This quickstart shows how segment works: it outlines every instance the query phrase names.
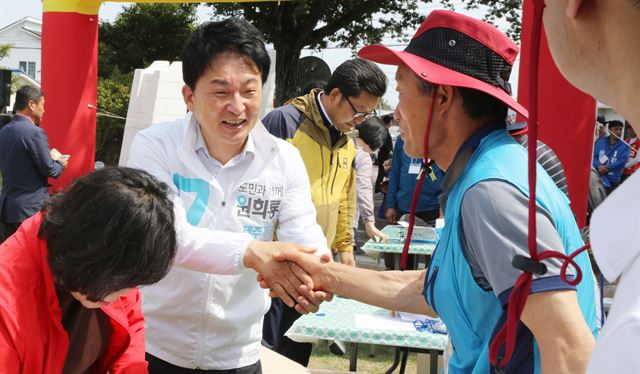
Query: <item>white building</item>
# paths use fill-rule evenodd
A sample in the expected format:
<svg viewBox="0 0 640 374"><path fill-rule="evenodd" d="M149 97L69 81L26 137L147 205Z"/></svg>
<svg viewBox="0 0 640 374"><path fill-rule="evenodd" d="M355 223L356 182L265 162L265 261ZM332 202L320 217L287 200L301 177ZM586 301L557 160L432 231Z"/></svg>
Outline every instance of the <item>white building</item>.
<svg viewBox="0 0 640 374"><path fill-rule="evenodd" d="M42 21L31 17L25 17L0 29L0 44L11 44L12 46L8 56L0 61L0 67L22 70L26 74L40 83L41 77L41 43Z"/></svg>

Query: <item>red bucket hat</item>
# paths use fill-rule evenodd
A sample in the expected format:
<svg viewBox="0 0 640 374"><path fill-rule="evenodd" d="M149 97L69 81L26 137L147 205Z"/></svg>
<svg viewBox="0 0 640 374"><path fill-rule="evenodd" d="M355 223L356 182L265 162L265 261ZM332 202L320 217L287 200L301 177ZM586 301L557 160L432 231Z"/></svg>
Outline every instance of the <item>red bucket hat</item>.
<svg viewBox="0 0 640 374"><path fill-rule="evenodd" d="M498 29L482 21L452 11L435 10L428 15L404 51L396 51L381 45L366 46L358 52L358 56L381 64L396 65L404 64L424 80L435 84L465 87L482 91L500 100L524 117L528 117L528 111L511 97L511 87L508 81L510 76L512 67L519 50L516 44Z"/></svg>

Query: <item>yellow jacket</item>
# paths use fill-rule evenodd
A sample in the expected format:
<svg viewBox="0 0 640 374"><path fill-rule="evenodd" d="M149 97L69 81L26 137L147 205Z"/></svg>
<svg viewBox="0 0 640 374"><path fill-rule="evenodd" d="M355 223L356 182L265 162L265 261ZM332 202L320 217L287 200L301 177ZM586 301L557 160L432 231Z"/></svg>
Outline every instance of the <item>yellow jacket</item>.
<svg viewBox="0 0 640 374"><path fill-rule="evenodd" d="M353 166L355 155L355 143L343 134L332 148L328 127L325 125L316 100L319 90L314 90L309 94L292 99L288 104L303 112L302 120L291 138L287 139L298 149L306 167L311 187L312 199L317 211L317 222L321 226L330 248L335 251L342 252L349 252L353 250L354 242L352 225L354 221L355 211L355 170Z"/></svg>

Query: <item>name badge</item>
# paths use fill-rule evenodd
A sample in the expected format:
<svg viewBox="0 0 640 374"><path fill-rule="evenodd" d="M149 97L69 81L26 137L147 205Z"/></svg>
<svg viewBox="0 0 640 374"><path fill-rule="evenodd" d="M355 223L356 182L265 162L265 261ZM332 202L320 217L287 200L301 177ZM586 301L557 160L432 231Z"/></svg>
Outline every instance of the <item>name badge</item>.
<svg viewBox="0 0 640 374"><path fill-rule="evenodd" d="M600 154L599 158L599 162L602 164L606 164L606 162L610 159L604 154Z"/></svg>
<svg viewBox="0 0 640 374"><path fill-rule="evenodd" d="M421 168L421 164L420 162L414 163L413 160L409 167L408 173L411 174L419 174Z"/></svg>

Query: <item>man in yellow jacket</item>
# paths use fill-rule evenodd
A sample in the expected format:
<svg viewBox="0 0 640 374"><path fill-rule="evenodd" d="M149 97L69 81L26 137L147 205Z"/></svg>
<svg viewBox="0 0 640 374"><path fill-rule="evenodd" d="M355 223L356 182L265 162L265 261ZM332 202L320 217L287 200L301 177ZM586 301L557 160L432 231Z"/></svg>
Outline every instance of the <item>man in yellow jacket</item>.
<svg viewBox="0 0 640 374"><path fill-rule="evenodd" d="M355 266L353 251L354 235L352 228L355 212L355 170L353 166L355 155L355 144L346 135L358 124L375 115L375 110L386 90L386 76L377 65L366 60L356 58L347 61L338 66L323 89L313 89L307 94L293 99L286 104L273 110L261 121L271 134L289 141L299 150L306 167L311 186L312 198L317 211L317 221L323 229L329 247L338 254L338 259L345 264ZM271 308L265 317L263 329L263 344L268 347L304 365L308 363L312 345L294 343L282 335L300 315L274 298Z"/></svg>

